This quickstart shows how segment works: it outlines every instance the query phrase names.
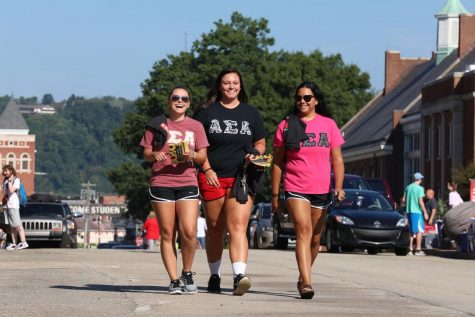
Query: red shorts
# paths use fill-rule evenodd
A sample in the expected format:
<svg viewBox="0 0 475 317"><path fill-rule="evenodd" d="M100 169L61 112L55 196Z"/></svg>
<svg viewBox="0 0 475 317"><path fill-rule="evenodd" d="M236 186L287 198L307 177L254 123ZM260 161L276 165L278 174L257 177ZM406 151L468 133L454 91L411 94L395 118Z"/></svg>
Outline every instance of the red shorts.
<svg viewBox="0 0 475 317"><path fill-rule="evenodd" d="M220 185L218 188L208 184L205 176L203 173L199 173L198 178L198 183L200 191L201 196L205 201L209 201L217 199L224 197L227 189L232 187L234 183L235 178L218 178Z"/></svg>

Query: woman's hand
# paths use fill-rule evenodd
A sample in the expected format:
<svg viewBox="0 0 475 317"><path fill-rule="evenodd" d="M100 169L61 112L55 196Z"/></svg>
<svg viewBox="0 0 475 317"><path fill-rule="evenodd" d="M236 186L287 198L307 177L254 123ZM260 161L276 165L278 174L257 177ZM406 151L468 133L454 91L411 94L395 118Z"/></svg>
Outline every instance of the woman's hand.
<svg viewBox="0 0 475 317"><path fill-rule="evenodd" d="M193 162L195 157L196 157L196 152L192 151L190 151L185 153L184 152L183 157L184 157L186 161L191 162Z"/></svg>
<svg viewBox="0 0 475 317"><path fill-rule="evenodd" d="M217 175L213 169L209 168L204 173L208 184L215 187L220 187L220 184Z"/></svg>
<svg viewBox="0 0 475 317"><path fill-rule="evenodd" d="M341 189L339 190L335 190L334 193L335 198L340 202L344 200L345 198L345 192Z"/></svg>
<svg viewBox="0 0 475 317"><path fill-rule="evenodd" d="M165 162L167 159L167 153L165 152L153 152L154 157L156 161L161 162Z"/></svg>

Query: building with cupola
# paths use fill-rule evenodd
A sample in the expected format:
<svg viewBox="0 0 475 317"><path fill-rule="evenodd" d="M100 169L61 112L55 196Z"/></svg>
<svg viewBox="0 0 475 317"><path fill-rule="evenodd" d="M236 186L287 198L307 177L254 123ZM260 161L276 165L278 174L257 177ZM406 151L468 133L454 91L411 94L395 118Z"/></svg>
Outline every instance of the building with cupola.
<svg viewBox="0 0 475 317"><path fill-rule="evenodd" d="M425 58L402 58L399 51L385 51L385 87L349 121L341 128L346 142L342 148L346 171L371 178L387 178L396 199L402 197L405 186L412 182L412 175L416 172L422 172L425 176L424 185L434 189L438 198L446 195L446 183L451 181L452 169L466 166L475 160L475 16L469 13L459 0L448 0L439 12L435 13L437 38L434 52Z"/></svg>
<svg viewBox="0 0 475 317"><path fill-rule="evenodd" d="M12 97L0 117L0 159L2 167L8 164L14 166L18 176L22 181L28 195L32 194L35 189L34 185L35 165L35 135L29 134L29 128L20 111L20 110L13 97Z"/></svg>

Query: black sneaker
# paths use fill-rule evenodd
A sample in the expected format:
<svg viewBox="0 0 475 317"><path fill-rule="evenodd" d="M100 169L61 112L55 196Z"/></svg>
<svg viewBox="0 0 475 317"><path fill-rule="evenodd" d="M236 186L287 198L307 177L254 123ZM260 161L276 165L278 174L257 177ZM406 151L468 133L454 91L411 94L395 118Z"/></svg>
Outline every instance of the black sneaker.
<svg viewBox="0 0 475 317"><path fill-rule="evenodd" d="M169 289L169 294L174 295L178 295L183 293L182 289L182 285L181 284L180 279L175 279L170 282Z"/></svg>
<svg viewBox="0 0 475 317"><path fill-rule="evenodd" d="M181 279L182 282L184 286L183 287L183 293L189 294L193 294L197 293L198 289L193 279L193 275L197 273L191 272L182 272Z"/></svg>
<svg viewBox="0 0 475 317"><path fill-rule="evenodd" d="M209 279L208 283L207 292L214 293L221 293L221 288L220 286L221 280L220 276L216 274L212 274Z"/></svg>
<svg viewBox="0 0 475 317"><path fill-rule="evenodd" d="M234 277L234 288L233 295L237 295L239 296L244 294L250 289L251 285L251 280L246 276L242 274L239 274Z"/></svg>

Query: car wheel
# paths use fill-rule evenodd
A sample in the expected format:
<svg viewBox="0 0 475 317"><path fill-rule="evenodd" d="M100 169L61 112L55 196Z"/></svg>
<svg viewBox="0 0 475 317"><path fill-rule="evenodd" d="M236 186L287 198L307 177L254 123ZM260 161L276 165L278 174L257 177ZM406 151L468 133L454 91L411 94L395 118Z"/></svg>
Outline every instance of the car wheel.
<svg viewBox="0 0 475 317"><path fill-rule="evenodd" d="M333 237L332 229L328 227L325 233L326 239L326 247L328 252L330 252L335 253L339 251L339 249L338 245L335 244Z"/></svg>
<svg viewBox="0 0 475 317"><path fill-rule="evenodd" d="M367 253L371 255L377 255L379 251L378 249L367 249Z"/></svg>
<svg viewBox="0 0 475 317"><path fill-rule="evenodd" d="M275 248L278 249L284 250L287 249L288 245L288 238L284 238L280 237L280 233L279 226L276 224L273 229L273 243Z"/></svg>
<svg viewBox="0 0 475 317"><path fill-rule="evenodd" d="M395 248L394 251L396 256L407 256L408 252L408 248Z"/></svg>
<svg viewBox="0 0 475 317"><path fill-rule="evenodd" d="M254 243L253 241L254 247L253 245L254 249L258 249L260 248L259 244L258 237L257 233L255 233L254 238Z"/></svg>

